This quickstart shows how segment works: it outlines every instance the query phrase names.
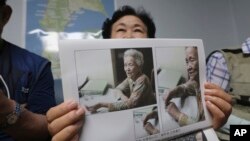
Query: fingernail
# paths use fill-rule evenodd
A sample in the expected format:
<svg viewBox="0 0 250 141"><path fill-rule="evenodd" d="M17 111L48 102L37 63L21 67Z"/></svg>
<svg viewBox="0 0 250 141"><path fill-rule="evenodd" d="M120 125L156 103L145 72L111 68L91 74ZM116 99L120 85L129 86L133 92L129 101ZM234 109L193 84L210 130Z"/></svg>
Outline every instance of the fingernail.
<svg viewBox="0 0 250 141"><path fill-rule="evenodd" d="M77 115L83 115L84 111L84 109L83 108L79 108L76 112Z"/></svg>
<svg viewBox="0 0 250 141"><path fill-rule="evenodd" d="M72 107L76 107L77 106L77 102L73 100L69 100L71 101L67 101L67 107L72 108Z"/></svg>
<svg viewBox="0 0 250 141"><path fill-rule="evenodd" d="M207 103L207 104L211 106L213 106L213 105L209 100L205 102Z"/></svg>

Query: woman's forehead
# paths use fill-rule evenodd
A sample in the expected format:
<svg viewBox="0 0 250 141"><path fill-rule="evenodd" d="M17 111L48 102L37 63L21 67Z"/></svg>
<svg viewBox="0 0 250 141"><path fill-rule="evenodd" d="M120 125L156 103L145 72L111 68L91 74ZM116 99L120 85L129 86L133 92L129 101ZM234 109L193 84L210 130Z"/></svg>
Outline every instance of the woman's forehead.
<svg viewBox="0 0 250 141"><path fill-rule="evenodd" d="M141 19L137 17L132 15L127 15L125 16L124 16L118 20L112 25L115 26L120 26L118 25L123 26L140 26L144 28L146 28L146 26Z"/></svg>

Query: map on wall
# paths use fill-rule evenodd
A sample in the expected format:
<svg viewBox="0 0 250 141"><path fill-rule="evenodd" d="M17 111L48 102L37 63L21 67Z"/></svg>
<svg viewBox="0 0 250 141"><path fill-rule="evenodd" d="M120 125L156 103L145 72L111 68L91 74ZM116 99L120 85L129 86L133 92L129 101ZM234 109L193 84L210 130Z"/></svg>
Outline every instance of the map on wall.
<svg viewBox="0 0 250 141"><path fill-rule="evenodd" d="M49 59L52 63L52 69L53 75L55 79L60 79L60 67L58 53L58 39L86 39L101 38L101 34L100 30L103 22L106 18L111 16L114 10L114 0L27 0L27 8L26 29L25 33L26 33L25 45L27 49L39 55L41 55Z"/></svg>
<svg viewBox="0 0 250 141"><path fill-rule="evenodd" d="M60 39L90 39L101 38L101 30L102 24L105 19L113 14L114 10L114 0L27 0L27 6L25 38L25 45L28 50L44 57L51 61L52 65L51 66L54 79L55 90L56 102L59 103L63 101L60 67L58 41Z"/></svg>

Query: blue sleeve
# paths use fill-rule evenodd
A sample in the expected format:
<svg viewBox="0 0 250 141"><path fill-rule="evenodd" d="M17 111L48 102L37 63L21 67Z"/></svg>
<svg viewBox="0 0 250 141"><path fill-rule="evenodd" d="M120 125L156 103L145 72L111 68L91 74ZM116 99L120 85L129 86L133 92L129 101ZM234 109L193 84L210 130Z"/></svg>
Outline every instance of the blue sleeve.
<svg viewBox="0 0 250 141"><path fill-rule="evenodd" d="M51 65L52 64L48 63L42 69L38 75L34 84L32 84L32 88L30 92L27 104L27 109L35 113L44 114L52 107L56 105L55 101L54 88L54 83L53 76L51 70Z"/></svg>

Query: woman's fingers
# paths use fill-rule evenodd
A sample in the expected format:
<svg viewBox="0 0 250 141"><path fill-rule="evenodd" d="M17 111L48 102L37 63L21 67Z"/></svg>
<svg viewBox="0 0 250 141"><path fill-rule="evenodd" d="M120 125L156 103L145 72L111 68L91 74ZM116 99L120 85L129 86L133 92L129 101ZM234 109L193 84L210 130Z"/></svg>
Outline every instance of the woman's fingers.
<svg viewBox="0 0 250 141"><path fill-rule="evenodd" d="M64 115L70 111L77 108L78 106L78 104L74 101L67 101L65 102L64 102L59 105L52 108L48 111L46 115L47 119L47 120L49 123L53 121L54 119L58 119L57 118L62 116L63 115Z"/></svg>
<svg viewBox="0 0 250 141"><path fill-rule="evenodd" d="M78 141L79 139L79 130L80 132L82 125L83 127L83 120L80 120L74 124L71 125L65 128L58 133L54 136L53 135L52 141Z"/></svg>
<svg viewBox="0 0 250 141"><path fill-rule="evenodd" d="M56 119L49 123L48 128L51 134L54 135L61 131L62 130L64 130L64 128L68 128L67 126L71 127L71 125L79 121L81 121L85 118L84 117L85 112L83 108L79 107L77 110L73 110L66 114Z"/></svg>
<svg viewBox="0 0 250 141"><path fill-rule="evenodd" d="M218 108L221 112L223 112L225 116L229 116L231 113L232 112L232 108L231 104L230 104L226 101L220 98L219 97L206 95L205 98L206 101L208 101Z"/></svg>
<svg viewBox="0 0 250 141"><path fill-rule="evenodd" d="M205 86L205 95L207 95L219 97L224 100L230 104L232 104L232 96L229 94L225 92L225 91L215 84L210 83L206 82L204 86Z"/></svg>

